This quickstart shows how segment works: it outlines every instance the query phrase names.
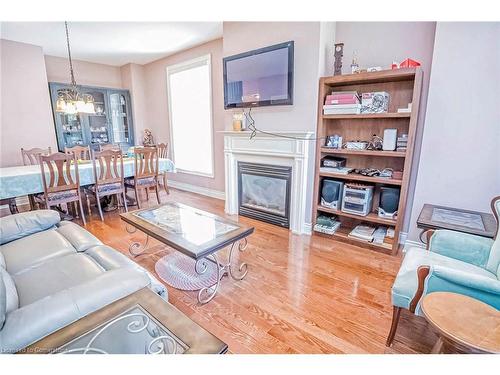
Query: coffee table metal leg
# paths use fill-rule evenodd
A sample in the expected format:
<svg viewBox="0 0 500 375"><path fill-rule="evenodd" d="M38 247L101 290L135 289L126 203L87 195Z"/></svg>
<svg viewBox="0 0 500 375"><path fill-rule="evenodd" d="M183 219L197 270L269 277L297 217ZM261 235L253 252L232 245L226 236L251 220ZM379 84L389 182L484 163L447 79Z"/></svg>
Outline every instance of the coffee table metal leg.
<svg viewBox="0 0 500 375"><path fill-rule="evenodd" d="M232 244L229 255L229 262L226 266L229 272L229 274L233 279L237 280L241 280L247 275L248 271L248 265L244 262L240 264L238 268L239 274L234 274L231 265L232 267L233 261L233 251L237 245L237 247L240 253L246 250L248 243L246 238L245 238L241 241L239 241Z"/></svg>
<svg viewBox="0 0 500 375"><path fill-rule="evenodd" d="M142 254L148 249L149 239L149 235L146 234L146 239L144 243L142 243L138 241L133 241L129 246L129 253L134 257L136 257ZM126 228L127 232L131 234L135 233L138 230L134 227L130 226L127 223Z"/></svg>
<svg viewBox="0 0 500 375"><path fill-rule="evenodd" d="M217 266L217 279L216 283L210 286L205 287L199 290L198 297L198 303L205 304L211 301L215 296L219 288L220 282L225 273L225 267L220 264L217 257L215 253L204 258L197 260L195 265L195 269L198 274L203 274L207 269L208 257L211 257Z"/></svg>

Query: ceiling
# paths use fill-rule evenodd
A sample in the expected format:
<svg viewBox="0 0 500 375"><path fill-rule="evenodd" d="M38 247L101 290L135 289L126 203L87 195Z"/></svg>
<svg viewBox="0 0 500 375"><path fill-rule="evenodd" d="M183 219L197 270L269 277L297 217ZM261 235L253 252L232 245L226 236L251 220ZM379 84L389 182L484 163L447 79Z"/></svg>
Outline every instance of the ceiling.
<svg viewBox="0 0 500 375"><path fill-rule="evenodd" d="M188 48L222 37L222 22L68 22L72 58L79 60L119 66L129 63L145 64ZM37 45L42 47L45 55L67 57L66 37L64 27L64 22L2 22L0 37L4 39Z"/></svg>

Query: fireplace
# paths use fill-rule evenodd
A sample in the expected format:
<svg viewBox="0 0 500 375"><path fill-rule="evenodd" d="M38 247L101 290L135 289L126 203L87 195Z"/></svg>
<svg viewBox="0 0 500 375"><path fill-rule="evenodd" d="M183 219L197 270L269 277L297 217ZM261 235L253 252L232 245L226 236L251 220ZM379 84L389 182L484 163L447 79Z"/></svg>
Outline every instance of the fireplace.
<svg viewBox="0 0 500 375"><path fill-rule="evenodd" d="M238 206L238 211L240 215L245 216L288 228L290 227L290 189L291 183L292 167L242 162L238 162L238 193L239 197Z"/></svg>

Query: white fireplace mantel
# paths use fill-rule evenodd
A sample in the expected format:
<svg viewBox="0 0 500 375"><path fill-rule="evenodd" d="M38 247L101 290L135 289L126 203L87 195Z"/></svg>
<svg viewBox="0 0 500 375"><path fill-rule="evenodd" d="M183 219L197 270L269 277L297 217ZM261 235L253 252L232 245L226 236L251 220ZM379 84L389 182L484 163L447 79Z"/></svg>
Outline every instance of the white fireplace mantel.
<svg viewBox="0 0 500 375"><path fill-rule="evenodd" d="M275 135L259 133L250 140L250 131L223 131L224 137L225 172L225 189L226 193L225 210L227 214L238 214L238 162L260 163L292 167L290 215L290 229L295 233L300 234L305 233L304 227L306 214L307 186L309 176L309 148L315 144L310 140L314 138L314 132L294 131L272 131Z"/></svg>

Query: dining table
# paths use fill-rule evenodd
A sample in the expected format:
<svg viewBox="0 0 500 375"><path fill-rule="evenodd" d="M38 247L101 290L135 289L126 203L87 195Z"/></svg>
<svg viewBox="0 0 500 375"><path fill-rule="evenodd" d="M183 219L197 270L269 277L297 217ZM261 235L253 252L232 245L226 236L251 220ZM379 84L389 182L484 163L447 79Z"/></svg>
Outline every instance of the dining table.
<svg viewBox="0 0 500 375"><path fill-rule="evenodd" d="M12 213L18 212L14 198L33 194L41 193L44 191L41 173L41 169L39 165L27 165L25 166L16 166L0 168L0 201L4 204L8 204ZM78 160L78 170L80 185L83 186L91 185L95 183L92 160ZM123 164L125 178L134 176L135 168L134 158L129 157L125 157ZM175 172L175 164L169 159L159 158L159 172ZM72 174L74 175L74 167L72 164L71 169ZM47 170L45 178L49 179L49 173ZM97 165L97 170L99 170L99 165Z"/></svg>

